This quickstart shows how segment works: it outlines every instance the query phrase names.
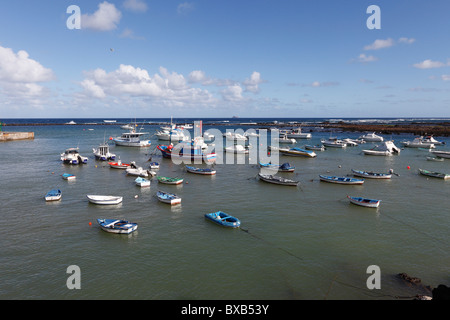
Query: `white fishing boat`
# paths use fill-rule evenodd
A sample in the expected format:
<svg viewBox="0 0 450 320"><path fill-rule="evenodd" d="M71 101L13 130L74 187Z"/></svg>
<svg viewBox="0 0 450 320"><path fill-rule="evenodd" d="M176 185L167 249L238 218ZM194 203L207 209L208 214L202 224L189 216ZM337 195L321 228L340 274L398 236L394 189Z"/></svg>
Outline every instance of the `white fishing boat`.
<svg viewBox="0 0 450 320"><path fill-rule="evenodd" d="M308 150L320 151L324 151L325 149L326 148L322 145L305 145L304 148Z"/></svg>
<svg viewBox="0 0 450 320"><path fill-rule="evenodd" d="M287 131L286 136L287 134L287 138L300 139L309 139L312 137L311 133L303 133L301 129L302 128L297 128Z"/></svg>
<svg viewBox="0 0 450 320"><path fill-rule="evenodd" d="M76 179L76 176L72 174L67 173L63 173L65 174L62 174L62 178L65 180L72 181Z"/></svg>
<svg viewBox="0 0 450 320"><path fill-rule="evenodd" d="M383 142L384 140L384 138L375 134L375 132L371 133L368 133L359 137L359 139L363 139L364 140L367 142Z"/></svg>
<svg viewBox="0 0 450 320"><path fill-rule="evenodd" d="M115 205L120 203L123 201L123 197L119 196L101 195L87 195L87 197L90 203L96 204L99 205Z"/></svg>
<svg viewBox="0 0 450 320"><path fill-rule="evenodd" d="M281 138L275 138L275 142L276 141L280 144L293 144L297 142L296 139L292 138L288 138L286 134L281 136L279 137Z"/></svg>
<svg viewBox="0 0 450 320"><path fill-rule="evenodd" d="M423 141L422 137L416 137L414 140L410 141L402 141L401 144L406 147L415 148L423 148L434 149L435 147L435 145L429 141Z"/></svg>
<svg viewBox="0 0 450 320"><path fill-rule="evenodd" d="M181 202L181 197L178 196L174 194L161 191L158 191L157 193L157 197L159 201L172 205L180 204Z"/></svg>
<svg viewBox="0 0 450 320"><path fill-rule="evenodd" d="M343 142L345 142L348 147L351 147L358 146L358 144L355 140L347 138L341 140L343 140Z"/></svg>
<svg viewBox="0 0 450 320"><path fill-rule="evenodd" d="M119 137L117 137L112 139L116 145L120 146L137 147L148 147L151 145L151 141L141 138L149 133L145 132L138 132L134 129L124 133Z"/></svg>
<svg viewBox="0 0 450 320"><path fill-rule="evenodd" d="M300 156L313 158L317 156L317 155L314 151L310 150L307 150L296 147L288 149L289 148L279 148L278 151L281 155L290 156Z"/></svg>
<svg viewBox="0 0 450 320"><path fill-rule="evenodd" d="M431 153L439 157L444 158L450 159L450 151L433 150L432 149Z"/></svg>
<svg viewBox="0 0 450 320"><path fill-rule="evenodd" d="M62 195L62 193L60 189L51 189L45 196L45 200L48 202L53 201L57 201L61 199Z"/></svg>
<svg viewBox="0 0 450 320"><path fill-rule="evenodd" d="M362 150L366 155L385 156L387 156L400 153L400 149L394 145L395 144L391 141L385 141L383 144L375 146L374 148L366 150Z"/></svg>
<svg viewBox="0 0 450 320"><path fill-rule="evenodd" d="M122 129L127 130L134 130L137 125L137 124L130 123L125 125L120 126Z"/></svg>
<svg viewBox="0 0 450 320"><path fill-rule="evenodd" d="M97 219L97 221L103 231L104 231L117 234L129 234L134 231L139 227L136 223L132 223L128 221L117 219Z"/></svg>
<svg viewBox="0 0 450 320"><path fill-rule="evenodd" d="M142 177L139 177L135 179L135 183L137 186L144 187L150 187L151 181L146 179Z"/></svg>
<svg viewBox="0 0 450 320"><path fill-rule="evenodd" d="M157 173L154 172L143 168L144 167L136 166L135 162L131 162L129 166L126 169L126 174L129 175L144 177L153 176Z"/></svg>
<svg viewBox="0 0 450 320"><path fill-rule="evenodd" d="M430 135L428 136L422 137L422 141L425 143L428 143L436 145L434 146L438 145L442 145L447 144L443 141L439 141L435 139L434 138L434 137Z"/></svg>
<svg viewBox="0 0 450 320"><path fill-rule="evenodd" d="M100 144L98 148L93 148L93 152L96 159L99 160L105 161L110 160L115 160L116 156L116 155L110 152L109 145L106 143L102 143L104 144Z"/></svg>
<svg viewBox="0 0 450 320"><path fill-rule="evenodd" d="M247 139L247 137L242 134L230 132L228 130L227 132L222 135L228 140L241 141L246 141Z"/></svg>
<svg viewBox="0 0 450 320"><path fill-rule="evenodd" d="M77 148L67 148L64 153L61 154L60 158L64 163L71 164L83 164L87 163L88 159L89 158L80 155L78 150L80 150Z"/></svg>
<svg viewBox="0 0 450 320"><path fill-rule="evenodd" d="M346 148L347 144L342 140L335 137L331 137L327 139L328 140L322 139L321 142L325 147L340 148Z"/></svg>
<svg viewBox="0 0 450 320"><path fill-rule="evenodd" d="M228 152L238 154L247 154L249 153L249 149L246 147L242 145L232 145L234 146L229 146L224 148L225 152Z"/></svg>
<svg viewBox="0 0 450 320"><path fill-rule="evenodd" d="M174 142L187 141L190 139L190 136L184 133L182 129L176 128L172 128L174 129L164 129L160 131L159 130L156 134L159 140L170 141Z"/></svg>

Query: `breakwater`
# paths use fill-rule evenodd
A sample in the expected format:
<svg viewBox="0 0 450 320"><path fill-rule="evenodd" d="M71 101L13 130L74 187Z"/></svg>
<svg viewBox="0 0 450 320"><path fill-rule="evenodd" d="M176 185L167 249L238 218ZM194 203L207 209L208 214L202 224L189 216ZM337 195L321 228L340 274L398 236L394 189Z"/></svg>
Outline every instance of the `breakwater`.
<svg viewBox="0 0 450 320"><path fill-rule="evenodd" d="M17 140L30 140L34 139L34 132L0 132L0 142L12 141Z"/></svg>

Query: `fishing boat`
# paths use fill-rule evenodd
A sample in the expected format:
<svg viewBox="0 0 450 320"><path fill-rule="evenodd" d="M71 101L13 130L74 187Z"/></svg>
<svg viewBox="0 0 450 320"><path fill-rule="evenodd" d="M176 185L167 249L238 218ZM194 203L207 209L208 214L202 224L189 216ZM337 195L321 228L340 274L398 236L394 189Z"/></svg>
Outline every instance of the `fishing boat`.
<svg viewBox="0 0 450 320"><path fill-rule="evenodd" d="M96 159L97 160L105 161L110 160L115 160L116 156L116 155L110 152L109 145L105 143L101 144L100 144L98 148L93 148L93 152Z"/></svg>
<svg viewBox="0 0 450 320"><path fill-rule="evenodd" d="M429 161L435 161L440 162L444 161L444 158L440 157L431 157L427 156L426 159Z"/></svg>
<svg viewBox="0 0 450 320"><path fill-rule="evenodd" d="M339 184L356 185L361 185L364 183L364 179L359 179L347 177L328 176L324 175L319 175L321 181Z"/></svg>
<svg viewBox="0 0 450 320"><path fill-rule="evenodd" d="M107 232L119 234L129 234L134 231L139 227L136 223L132 223L128 221L116 219L97 219L98 224L100 225L101 229Z"/></svg>
<svg viewBox="0 0 450 320"><path fill-rule="evenodd" d="M164 129L160 131L159 130L156 134L159 140L169 141L176 142L185 141L189 140L190 137L186 134L184 133L182 129L173 127L175 128L169 129Z"/></svg>
<svg viewBox="0 0 450 320"><path fill-rule="evenodd" d="M142 177L139 177L135 179L135 183L137 186L144 187L149 187L151 183L150 180L148 180Z"/></svg>
<svg viewBox="0 0 450 320"><path fill-rule="evenodd" d="M434 149L435 147L436 146L432 143L428 141L423 141L422 137L417 137L412 141L402 141L401 144L406 147L415 148L419 148Z"/></svg>
<svg viewBox="0 0 450 320"><path fill-rule="evenodd" d="M431 153L439 157L444 158L450 159L450 151L444 151L436 150L432 150Z"/></svg>
<svg viewBox="0 0 450 320"><path fill-rule="evenodd" d="M151 169L159 169L160 165L158 162L150 162L149 167Z"/></svg>
<svg viewBox="0 0 450 320"><path fill-rule="evenodd" d="M292 138L288 138L286 134L282 135L280 135L280 138L275 138L275 142L276 141L280 144L294 144L298 141L296 139Z"/></svg>
<svg viewBox="0 0 450 320"><path fill-rule="evenodd" d="M142 139L143 136L149 134L146 132L136 132L136 128L135 130L134 128L128 132L122 133L121 137L117 137L112 139L117 146L139 147L148 147L151 145L151 141Z"/></svg>
<svg viewBox="0 0 450 320"><path fill-rule="evenodd" d="M76 176L72 174L67 173L63 173L65 174L62 174L62 178L65 180L71 181L76 179Z"/></svg>
<svg viewBox="0 0 450 320"><path fill-rule="evenodd" d="M311 133L302 133L302 132L301 128L293 128L295 129L288 130L286 133L287 138L296 139L309 139L312 137Z"/></svg>
<svg viewBox="0 0 450 320"><path fill-rule="evenodd" d="M311 150L307 150L296 147L288 149L284 148L279 148L279 150L278 150L281 155L290 156L301 156L313 158L317 156L315 152Z"/></svg>
<svg viewBox="0 0 450 320"><path fill-rule="evenodd" d="M364 198L360 197L356 197L348 196L347 197L350 201L352 203L360 206L372 208L378 208L380 204L381 200L371 199Z"/></svg>
<svg viewBox="0 0 450 320"><path fill-rule="evenodd" d="M375 146L374 148L366 150L362 150L364 154L368 155L383 156L389 156L394 154L398 154L400 153L400 149L394 145L395 144L391 141L385 141L383 144Z"/></svg>
<svg viewBox="0 0 450 320"><path fill-rule="evenodd" d="M436 145L444 145L447 143L444 141L439 141L435 139L434 138L434 137L430 135L428 136L422 137L422 141L425 143L428 143Z"/></svg>
<svg viewBox="0 0 450 320"><path fill-rule="evenodd" d="M295 170L295 166L292 166L288 163L284 163L280 165L273 164L269 163L263 163L259 162L260 168L265 168L277 170L281 172L294 172Z"/></svg>
<svg viewBox="0 0 450 320"><path fill-rule="evenodd" d="M178 146L174 148L173 145L158 145L157 148L162 154L164 158L174 159L186 161L193 161L200 160L207 163L216 161L217 156L216 153L205 153L199 148L192 148L184 146L178 147Z"/></svg>
<svg viewBox="0 0 450 320"><path fill-rule="evenodd" d="M249 148L242 145L236 144L238 145L229 146L224 148L225 152L228 152L238 154L248 154L249 152Z"/></svg>
<svg viewBox="0 0 450 320"><path fill-rule="evenodd" d="M178 185L182 183L184 179L182 178L170 177L158 176L156 177L159 183L169 184L174 185Z"/></svg>
<svg viewBox="0 0 450 320"><path fill-rule="evenodd" d="M431 177L443 179L448 179L450 178L450 174L443 173L431 171L419 168L418 170L420 174Z"/></svg>
<svg viewBox="0 0 450 320"><path fill-rule="evenodd" d="M215 175L217 171L210 168L198 168L190 166L186 166L186 168L187 172L204 175Z"/></svg>
<svg viewBox="0 0 450 320"><path fill-rule="evenodd" d="M116 162L108 162L111 168L118 169L126 169L130 167L132 165L129 163L122 163L120 159Z"/></svg>
<svg viewBox="0 0 450 320"><path fill-rule="evenodd" d="M87 197L90 203L96 204L99 205L115 205L120 203L123 201L123 197L119 196L101 195L87 195Z"/></svg>
<svg viewBox="0 0 450 320"><path fill-rule="evenodd" d="M45 200L49 202L52 201L57 201L61 199L62 195L62 193L60 189L51 189L45 196Z"/></svg>
<svg viewBox="0 0 450 320"><path fill-rule="evenodd" d="M179 204L181 203L181 197L171 193L167 193L162 191L158 191L157 193L157 197L159 201L172 205Z"/></svg>
<svg viewBox="0 0 450 320"><path fill-rule="evenodd" d="M131 162L129 167L126 168L126 174L129 175L139 176L142 177L146 177L155 175L155 172L153 172L149 170L147 170L142 167L140 167L136 166L134 162Z"/></svg>
<svg viewBox="0 0 450 320"><path fill-rule="evenodd" d="M338 137L329 137L327 140L323 139L322 138L321 142L325 147L338 148L346 148L347 144L342 140L337 138Z"/></svg>
<svg viewBox="0 0 450 320"><path fill-rule="evenodd" d="M303 147L307 150L322 151L326 150L324 149L326 148L322 145L306 145Z"/></svg>
<svg viewBox="0 0 450 320"><path fill-rule="evenodd" d="M341 140L345 143L347 143L345 144L349 147L353 147L358 146L358 145L359 144L352 139L346 138Z"/></svg>
<svg viewBox="0 0 450 320"><path fill-rule="evenodd" d="M238 228L240 225L240 221L239 219L221 211L205 214L205 218L215 223L225 227Z"/></svg>
<svg viewBox="0 0 450 320"><path fill-rule="evenodd" d="M384 138L375 134L375 132L371 133L368 133L359 137L359 139L362 139L367 142L383 142L384 140Z"/></svg>
<svg viewBox="0 0 450 320"><path fill-rule="evenodd" d="M292 180L277 176L258 173L259 178L263 181L270 183L288 186L297 186L299 183L299 181Z"/></svg>
<svg viewBox="0 0 450 320"><path fill-rule="evenodd" d="M241 134L228 131L225 133L223 133L223 135L227 140L242 141L247 141L247 137Z"/></svg>
<svg viewBox="0 0 450 320"><path fill-rule="evenodd" d="M64 153L62 153L60 158L63 163L76 165L77 164L85 164L88 162L88 158L84 157L79 154L79 149L77 148L67 148Z"/></svg>
<svg viewBox="0 0 450 320"><path fill-rule="evenodd" d="M356 176L365 178L378 179L391 179L392 175L392 173L379 173L368 171L364 171L356 170L352 169L353 175Z"/></svg>

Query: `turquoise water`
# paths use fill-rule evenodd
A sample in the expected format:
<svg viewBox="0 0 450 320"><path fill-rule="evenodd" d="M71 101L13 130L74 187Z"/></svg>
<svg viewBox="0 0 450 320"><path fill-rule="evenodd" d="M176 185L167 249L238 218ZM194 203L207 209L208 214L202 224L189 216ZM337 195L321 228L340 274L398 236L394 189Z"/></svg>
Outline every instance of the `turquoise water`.
<svg viewBox="0 0 450 320"><path fill-rule="evenodd" d="M421 278L424 285L450 284L449 221L448 198L450 194L450 182L417 175L418 168L450 173L450 160L439 162L426 161L427 151L418 149L404 149L399 156L383 157L364 156L361 151L372 144L338 150L328 149L313 159L282 156L280 162L289 162L296 167L295 173L281 173L282 176L301 180L298 187L286 187L264 183L256 178L259 169L253 164L216 164L216 176L203 176L187 173L182 165L176 165L153 151L158 142L153 135L151 148L143 149L111 146L111 150L125 162L133 161L144 167L149 157L161 163L159 175L185 177L185 183L179 186L161 185L154 179L150 188L142 189L134 185L134 177L126 176L124 171L109 168L106 162L94 161L92 149L111 136L118 136L123 130L118 126L52 126L18 127L16 131L35 131L35 140L0 143L1 210L0 217L0 299L221 299L393 299L397 296L414 296L418 291L399 282L394 275L402 272ZM368 180L361 186L344 186L319 182L318 174L349 175L352 169L386 172L392 168L398 175L387 181ZM129 235L115 235L104 232L97 225L96 218L120 218L139 223L139 230ZM242 224L240 229L225 229L204 219L204 213L221 210L239 218ZM63 165L59 159L62 152L68 147L80 147L80 154L90 157L88 164L77 166ZM112 208L88 204L86 194L108 194L124 196L123 203ZM383 199L379 209L369 209L349 204L346 195ZM81 290L69 290L66 285L69 265L78 265L81 271ZM381 269L381 289L368 290L366 268L375 264ZM169 191L182 196L182 205L172 207L159 202L155 196L157 190ZM46 192L55 187L62 189L63 197L60 202L46 203L43 198ZM329 136L328 132L314 132L311 140L300 140L297 145L314 144ZM69 183L60 177L65 172L76 174L77 180ZM394 136L396 145L402 139L411 140L413 136ZM359 137L357 133L338 133L340 137ZM146 130L153 134L159 127L146 125ZM449 138L446 145L438 149L448 150Z"/></svg>

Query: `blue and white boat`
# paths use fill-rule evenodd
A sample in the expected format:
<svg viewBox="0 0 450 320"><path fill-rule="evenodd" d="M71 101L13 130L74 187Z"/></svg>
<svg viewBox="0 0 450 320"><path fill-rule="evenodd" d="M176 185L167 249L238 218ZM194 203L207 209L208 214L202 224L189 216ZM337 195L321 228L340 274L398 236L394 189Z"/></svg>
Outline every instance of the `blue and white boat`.
<svg viewBox="0 0 450 320"><path fill-rule="evenodd" d="M356 185L360 185L364 183L364 179L359 179L347 177L327 176L323 175L319 175L321 181L339 184Z"/></svg>
<svg viewBox="0 0 450 320"><path fill-rule="evenodd" d="M150 168L151 169L159 169L160 165L158 162L150 162L149 166Z"/></svg>
<svg viewBox="0 0 450 320"><path fill-rule="evenodd" d="M151 141L146 139L143 139L142 136L150 134L147 132L138 132L134 129L124 133L119 137L117 137L112 139L116 145L120 146L137 147L148 147L151 145Z"/></svg>
<svg viewBox="0 0 450 320"><path fill-rule="evenodd" d="M281 155L290 156L300 156L309 157L313 158L317 156L315 152L310 150L303 149L296 147L288 149L284 148L279 148L279 150L278 150Z"/></svg>
<svg viewBox="0 0 450 320"><path fill-rule="evenodd" d="M291 166L290 163L284 163L280 165L277 165L269 163L263 163L259 162L260 168L265 168L277 170L281 172L294 172L295 168L295 166Z"/></svg>
<svg viewBox="0 0 450 320"><path fill-rule="evenodd" d="M197 174L208 175L215 175L217 171L210 168L198 168L190 166L186 166L187 173L188 172Z"/></svg>
<svg viewBox="0 0 450 320"><path fill-rule="evenodd" d="M144 187L150 187L151 182L149 181L151 180L148 180L142 177L139 177L135 179L135 182L137 186Z"/></svg>
<svg viewBox="0 0 450 320"><path fill-rule="evenodd" d="M157 193L157 197L159 201L172 205L179 204L181 203L181 197L171 193L167 193L162 191L158 191Z"/></svg>
<svg viewBox="0 0 450 320"><path fill-rule="evenodd" d="M77 148L67 148L64 153L62 153L60 158L63 163L76 165L79 164L86 164L88 160L88 158L80 155L79 153L79 149Z"/></svg>
<svg viewBox="0 0 450 320"><path fill-rule="evenodd" d="M389 179L392 177L392 173L380 173L356 170L352 169L353 175L356 176L365 178L378 179Z"/></svg>
<svg viewBox="0 0 450 320"><path fill-rule="evenodd" d="M62 193L60 189L51 189L45 196L45 200L48 201L57 201L61 199L62 195Z"/></svg>
<svg viewBox="0 0 450 320"><path fill-rule="evenodd" d="M175 153L172 145L158 145L157 148L162 154L163 158L174 159L178 159L184 161L193 161L200 160L207 163L216 161L217 157L216 153L203 153L202 148L197 148L183 147L179 149L177 147Z"/></svg>
<svg viewBox="0 0 450 320"><path fill-rule="evenodd" d="M138 227L137 223L132 223L128 221L116 219L97 219L98 224L100 225L101 229L107 232L119 234L128 234L136 230Z"/></svg>
<svg viewBox="0 0 450 320"><path fill-rule="evenodd" d="M107 143L103 143L102 145L101 143L97 149L93 148L93 152L96 159L97 160L105 161L110 160L115 160L116 156L115 154L111 153L109 149L109 145Z"/></svg>
<svg viewBox="0 0 450 320"><path fill-rule="evenodd" d="M357 197L347 196L351 203L361 206L366 207L375 208L379 207L381 200L374 199L370 199L359 197Z"/></svg>
<svg viewBox="0 0 450 320"><path fill-rule="evenodd" d="M65 174L62 174L62 178L65 180L71 181L76 179L76 176L72 174L67 173L63 173Z"/></svg>
<svg viewBox="0 0 450 320"><path fill-rule="evenodd" d="M225 227L238 228L240 225L240 221L239 219L221 211L217 211L217 212L205 214L205 218L215 223Z"/></svg>

